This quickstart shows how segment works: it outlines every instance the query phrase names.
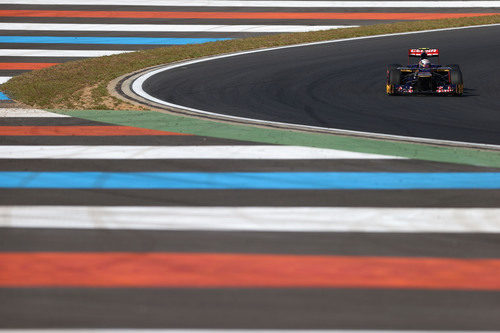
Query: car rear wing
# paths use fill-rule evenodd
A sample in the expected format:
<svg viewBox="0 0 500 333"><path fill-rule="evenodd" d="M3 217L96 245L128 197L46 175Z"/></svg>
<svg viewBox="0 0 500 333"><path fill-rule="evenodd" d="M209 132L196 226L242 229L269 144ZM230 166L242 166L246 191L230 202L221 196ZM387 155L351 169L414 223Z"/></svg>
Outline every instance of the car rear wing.
<svg viewBox="0 0 500 333"><path fill-rule="evenodd" d="M414 49L409 49L408 52L408 61L410 64L410 58L415 57L419 57L423 59L433 57L438 57L438 63L439 61L439 51L438 49L424 48L418 48Z"/></svg>

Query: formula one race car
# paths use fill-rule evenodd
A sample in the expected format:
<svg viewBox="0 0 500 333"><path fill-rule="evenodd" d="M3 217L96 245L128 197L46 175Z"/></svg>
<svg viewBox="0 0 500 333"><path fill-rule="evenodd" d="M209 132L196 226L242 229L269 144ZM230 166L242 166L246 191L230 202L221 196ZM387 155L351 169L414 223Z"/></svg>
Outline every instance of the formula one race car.
<svg viewBox="0 0 500 333"><path fill-rule="evenodd" d="M387 72L386 91L388 95L428 94L437 94L454 95L458 96L462 95L464 87L462 74L459 65L439 65L439 49L419 48L417 49L409 49L408 54L408 65L392 64L387 66ZM438 64L432 64L429 58L438 57ZM411 59L416 57L420 58L419 63L411 64Z"/></svg>

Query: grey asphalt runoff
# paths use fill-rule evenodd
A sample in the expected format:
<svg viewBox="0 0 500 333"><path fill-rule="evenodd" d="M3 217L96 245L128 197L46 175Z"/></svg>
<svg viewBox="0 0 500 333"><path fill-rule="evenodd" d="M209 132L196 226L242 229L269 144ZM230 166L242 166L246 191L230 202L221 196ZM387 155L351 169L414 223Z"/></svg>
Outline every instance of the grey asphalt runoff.
<svg viewBox="0 0 500 333"><path fill-rule="evenodd" d="M0 189L3 205L14 205L37 206L41 205L135 206L232 207L379 207L402 208L498 208L500 204L500 190L494 190L100 190L60 189ZM352 245L362 247L364 243L360 242Z"/></svg>
<svg viewBox="0 0 500 333"><path fill-rule="evenodd" d="M175 135L171 136L165 135L129 136L65 136L64 138L60 136L0 136L1 145L83 145L87 146L98 145L118 145L153 146L210 145L251 145L256 143L250 142L244 142L235 140L218 138L195 136L179 136Z"/></svg>
<svg viewBox="0 0 500 333"><path fill-rule="evenodd" d="M500 55L500 26L385 37L284 49L225 58L181 67L155 75L145 82L144 90L154 97L176 104L222 114L272 121L378 133L478 143L500 144L500 78L497 74L498 62ZM441 49L441 64L459 64L463 72L466 91L462 97L428 96L388 96L385 92L386 65L394 63L406 64L408 48L428 47Z"/></svg>
<svg viewBox="0 0 500 333"><path fill-rule="evenodd" d="M349 159L327 160L284 160L262 159L249 160L241 159L226 160L220 159L105 159L104 155L101 159L11 159L5 158L0 160L0 171L16 171L22 166L23 171L85 171L118 172L171 172L175 171L210 172L325 172L329 171L336 172L499 172L500 169L457 164L398 159ZM194 143L201 146L203 143L199 138L197 143L190 139L198 137L186 137L188 143ZM168 141L158 141L164 145L176 144ZM214 142L207 140L213 146ZM130 141L126 143L139 143ZM187 143L183 142L178 145Z"/></svg>
<svg viewBox="0 0 500 333"><path fill-rule="evenodd" d="M500 250L500 234L474 233L411 233L371 232L265 232L243 231L214 231L142 230L70 229L14 228L0 228L0 252L24 252L31 251L40 252L135 252L139 253L156 252L195 253L225 253L317 255L369 256L458 258L497 258ZM363 246L353 246L353 244L363 244Z"/></svg>
<svg viewBox="0 0 500 333"><path fill-rule="evenodd" d="M175 289L145 288L100 288L90 289L56 288L48 289L28 288L10 289L0 288L0 312L2 328L114 328L212 328L295 329L330 329L441 330L500 330L500 293L489 291L370 289L305 289L301 288L287 289L245 289L231 288L223 289L183 288Z"/></svg>
<svg viewBox="0 0 500 333"><path fill-rule="evenodd" d="M113 126L114 124L106 123L83 119L71 117L8 117L0 117L0 130L4 126ZM3 143L3 139L1 142L0 143Z"/></svg>
<svg viewBox="0 0 500 333"><path fill-rule="evenodd" d="M2 19L2 22L40 23L52 23L95 24L190 24L199 25L197 24L210 25L235 25L236 20L238 24L247 25L343 25L358 25L375 24L392 23L398 20L361 20L339 19L208 19L183 19L175 18L171 19L165 18L84 18L62 17L58 18L50 17L7 17ZM102 31L107 37L109 33L121 36L126 36L132 32L127 31L117 32ZM153 32L143 32L144 35L150 37L161 37L163 33ZM72 31L73 37L77 32L78 36L82 36L79 31ZM214 36L223 36L223 33L214 33ZM43 33L40 31L30 31L30 33ZM252 33L246 33L254 36L260 34ZM204 36L197 32L195 36ZM16 33L9 32L10 36ZM192 37L193 33L188 34ZM94 36L97 32L93 32Z"/></svg>

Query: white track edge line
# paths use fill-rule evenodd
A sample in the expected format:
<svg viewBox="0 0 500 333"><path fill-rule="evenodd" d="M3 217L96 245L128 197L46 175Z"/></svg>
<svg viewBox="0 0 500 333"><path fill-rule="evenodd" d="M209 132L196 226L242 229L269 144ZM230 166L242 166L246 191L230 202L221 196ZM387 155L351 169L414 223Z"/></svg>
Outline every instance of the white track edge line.
<svg viewBox="0 0 500 333"><path fill-rule="evenodd" d="M357 330L346 329L348 330L310 329L305 330L295 329L127 329L71 329L61 329L57 328L55 329L0 329L0 333L47 333L51 332L62 333L192 333L274 333L426 333L437 332L434 330L427 331L423 330ZM491 333L500 332L500 331L453 331L447 330L445 331L438 331L442 333Z"/></svg>
<svg viewBox="0 0 500 333"><path fill-rule="evenodd" d="M152 76L165 71L198 63L230 57L271 51L290 48L311 46L324 44L345 42L357 40L405 35L435 32L500 26L500 24L483 25L448 28L418 31L387 34L349 38L292 45L246 51L193 60L174 64L158 69L149 72L135 79L131 87L133 92L145 99L169 107L183 109L195 113L223 118L231 120L244 121L260 124L268 125L291 126L313 130L325 130L334 131L339 134L371 136L382 139L399 140L411 141L417 143L459 145L469 145L474 148L495 149L500 149L500 145L485 144L447 140L440 140L424 138L375 133L313 126L292 124L288 123L268 121L243 117L220 114L184 106L164 101L154 97L145 92L142 87L144 82Z"/></svg>

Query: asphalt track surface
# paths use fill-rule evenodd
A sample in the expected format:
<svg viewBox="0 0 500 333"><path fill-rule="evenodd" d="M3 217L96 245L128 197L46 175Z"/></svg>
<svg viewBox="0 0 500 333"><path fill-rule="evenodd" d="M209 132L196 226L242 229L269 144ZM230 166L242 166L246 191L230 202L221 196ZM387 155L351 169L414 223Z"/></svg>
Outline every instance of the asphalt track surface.
<svg viewBox="0 0 500 333"><path fill-rule="evenodd" d="M386 134L477 143L500 144L500 79L496 72L500 55L500 26L376 38L277 50L232 57L199 63L162 72L148 79L142 86L147 93L167 102L211 112L248 118L315 126ZM463 97L425 96L386 96L385 91L385 68L388 63L407 63L407 49L414 47L435 47L441 49L441 64L460 64L464 75L465 91Z"/></svg>
<svg viewBox="0 0 500 333"><path fill-rule="evenodd" d="M116 329L164 328L299 329L475 330L500 330L500 286L484 291L479 281L491 277L494 284L498 275L474 273L496 268L500 250L499 233L479 232L477 225L496 222L474 219L474 209L488 210L500 207L500 191L479 189L389 190L221 190L48 189L0 188L0 283L0 328L57 329L111 328ZM64 274L87 277L100 276L106 269L123 263L130 271L109 278L124 278L148 268L170 267L173 274L186 273L205 279L199 268L205 264L201 258L196 265L159 263L151 267L139 266L134 259L146 259L150 254L187 255L202 258L208 254L222 255L261 255L262 260L277 254L303 260L305 256L325 256L331 260L398 260L409 263L427 257L431 262L444 259L465 268L454 275L447 271L443 281L431 271L436 282L445 281L447 277L462 279L474 288L439 289L425 288L371 288L366 286L330 288L310 286L315 274L305 269L296 273L305 277L305 287L237 287L211 286L166 287L156 284L132 287L34 284L30 286L6 283L7 278L21 283L31 278L56 280ZM388 227L380 232L264 232L257 227L272 222L265 219L257 221L255 229L247 231L183 230L139 230L105 229L114 216L94 216L96 224L90 229L71 229L75 216L59 213L66 206L105 208L143 207L147 210L181 207L187 210L229 208L234 209L234 220L243 216L240 209L259 207L278 210L289 207L378 209L450 209L463 216L464 211L471 212L463 232L416 231L394 232ZM3 155L0 159L0 171L95 172L263 172L284 171L305 172L466 172L471 173L498 172L499 169L407 159L264 159L107 159L76 159L10 158ZM10 146L13 152L25 145L43 150L47 146L79 145L90 148L109 145L167 147L197 146L208 151L217 146L231 145L249 147L256 143L199 136L132 135L116 130L122 135L90 135L94 130L108 124L74 118L24 117L22 111L18 117L0 118L0 146ZM384 23L386 19L319 20L261 19L238 20L228 19L176 19L40 17L5 17L2 22L60 23L171 24L362 24ZM120 12L125 11L268 12L283 11L275 8L160 7L140 6L77 6L39 5L1 4L0 10L79 10ZM42 36L175 37L238 38L260 34L200 32L103 32L10 30L0 32L0 36ZM411 9L341 8L284 8L288 12L327 12L373 13L498 12L498 8ZM150 45L38 44L0 43L3 49L58 51L63 50L133 50L154 47ZM122 254L124 261L109 261L94 275L82 268L69 267L85 263L71 259L87 253L95 257ZM77 59L59 54L49 57L26 52L25 56L0 57L0 63L57 63ZM10 206L37 221L37 228L8 225ZM35 214L44 208L56 213L53 219L68 224L63 228L46 227L46 218ZM374 267L373 271L389 281L397 282L399 274ZM233 271L245 269L244 264L233 263L216 278L223 280ZM384 61L372 72L381 77L376 92L383 94ZM68 261L51 262L36 259L49 253L67 257ZM9 259L12 254L35 260L36 264L20 265ZM26 70L0 69L0 76L17 75ZM262 271L249 270L246 278L258 280ZM137 226L155 217L154 213L136 220ZM251 73L259 65L252 61L246 65ZM159 216L167 222L183 216ZM404 42L400 55L403 62L407 46ZM318 52L309 61L327 57ZM257 101L257 107L267 106L267 100ZM274 78L265 85L270 88L278 81ZM442 265L435 270L442 272L450 267ZM491 42L490 49L498 51L498 46ZM468 68L463 68L468 83ZM385 55L397 55L390 49Z"/></svg>
<svg viewBox="0 0 500 333"><path fill-rule="evenodd" d="M195 329L200 328L231 328L240 327L258 329L326 329L334 327L340 329L372 329L403 330L407 329L436 331L441 330L498 330L498 292L486 292L399 290L330 289L299 288L285 289L251 288L197 289L169 288L155 289L119 288L92 289L82 288L24 289L0 289L0 297L10 306L4 312L3 325L8 327L29 328L35 325L48 328L61 327L72 328L84 326L89 327L89 321L95 328L152 328L167 327ZM18 314L24 312L30 312L30 322L23 322Z"/></svg>

